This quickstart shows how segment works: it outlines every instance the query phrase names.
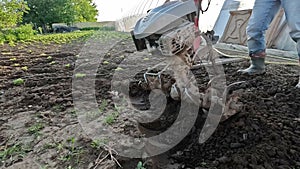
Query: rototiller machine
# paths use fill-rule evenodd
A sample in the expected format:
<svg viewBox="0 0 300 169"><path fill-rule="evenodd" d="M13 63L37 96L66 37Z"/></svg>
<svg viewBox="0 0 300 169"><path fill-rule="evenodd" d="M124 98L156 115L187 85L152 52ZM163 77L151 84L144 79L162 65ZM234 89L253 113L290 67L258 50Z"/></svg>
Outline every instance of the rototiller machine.
<svg viewBox="0 0 300 169"><path fill-rule="evenodd" d="M215 41L212 31L204 33L199 30L199 16L208 9L211 0L205 1L207 8L203 9L202 4L202 0L179 0L175 1L168 1L162 5L148 11L147 15L138 20L131 34L137 50L140 51L146 51L152 54L152 57L167 57L171 60L179 59L186 64L184 68L178 68L178 77L185 79L180 82L163 74L172 66L169 62L158 70L158 66L150 67L144 74L144 81L140 84L149 90L158 89L162 90L166 95L175 100L187 99L196 103L200 103L200 107L208 113L212 104L220 104L222 107L219 121L224 120L233 115L238 111L240 104L238 101L239 95L233 92L229 94L230 88L236 84L226 85L224 72L222 69L222 61L219 60L218 55L214 50L212 41ZM199 97L194 96L197 90L197 83L191 88L190 70L198 69L205 66L204 73L208 73L210 81L208 82L206 90L199 93ZM143 124L149 128L156 129L152 125Z"/></svg>

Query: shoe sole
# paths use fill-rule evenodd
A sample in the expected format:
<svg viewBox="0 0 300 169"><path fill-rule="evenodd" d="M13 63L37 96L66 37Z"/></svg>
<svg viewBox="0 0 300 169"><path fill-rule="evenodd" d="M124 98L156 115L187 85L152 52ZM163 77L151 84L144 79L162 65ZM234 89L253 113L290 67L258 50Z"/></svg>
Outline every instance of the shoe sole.
<svg viewBox="0 0 300 169"><path fill-rule="evenodd" d="M241 70L240 70L237 72L243 75L247 75L251 76L256 75L262 75L266 73L265 71L259 72L250 72L252 73L248 72L245 72Z"/></svg>

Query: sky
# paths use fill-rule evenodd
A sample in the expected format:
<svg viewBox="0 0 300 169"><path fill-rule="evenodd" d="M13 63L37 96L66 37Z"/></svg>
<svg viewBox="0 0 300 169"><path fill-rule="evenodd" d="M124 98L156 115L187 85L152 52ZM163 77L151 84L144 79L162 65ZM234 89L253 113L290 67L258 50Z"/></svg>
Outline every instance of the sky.
<svg viewBox="0 0 300 169"><path fill-rule="evenodd" d="M123 16L125 15L136 6L137 6L140 0L94 0L97 6L97 8L99 11L98 21L113 21L119 19Z"/></svg>

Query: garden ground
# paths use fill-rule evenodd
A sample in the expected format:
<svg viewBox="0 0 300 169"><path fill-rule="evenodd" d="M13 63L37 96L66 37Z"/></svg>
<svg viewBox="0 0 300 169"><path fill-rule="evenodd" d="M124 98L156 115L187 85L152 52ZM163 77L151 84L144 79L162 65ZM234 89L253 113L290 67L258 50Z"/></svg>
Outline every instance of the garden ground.
<svg viewBox="0 0 300 169"><path fill-rule="evenodd" d="M15 46L4 45L0 47L0 136L0 168L97 168L102 169L119 168L116 160L126 169L135 169L139 163L145 164L143 159L126 159L116 156L114 161L109 155L106 159L107 151L103 146L110 140L92 140L85 134L78 120L74 107L72 93L72 78L79 78L83 80L88 76L82 74L73 74L76 60L80 57L80 52L86 41L80 40L65 44L20 43ZM297 67L293 66L273 65L268 65L268 69L266 74L254 77L241 76L236 73L239 68L248 66L248 61L224 64L226 79L228 84L239 81L247 81L238 88L243 91L240 101L244 104L237 114L226 121L221 123L211 138L203 144L198 144L198 135L201 129L203 121L202 116L197 119L197 124L186 138L177 146L166 154L164 168L176 169L181 168L211 168L230 169L234 168L273 169L296 169L300 167L300 91L294 88L298 81ZM111 126L115 131L137 137L141 136L134 123L122 110L115 110L111 92L111 81L115 71L119 71L118 66L122 61L135 52L134 45L130 38L125 38L103 55L104 62L100 64L96 78L96 96L99 107L106 124ZM209 80L204 70L202 68L193 71L201 89ZM152 57L143 58L146 63ZM152 167L144 166L148 169Z"/></svg>

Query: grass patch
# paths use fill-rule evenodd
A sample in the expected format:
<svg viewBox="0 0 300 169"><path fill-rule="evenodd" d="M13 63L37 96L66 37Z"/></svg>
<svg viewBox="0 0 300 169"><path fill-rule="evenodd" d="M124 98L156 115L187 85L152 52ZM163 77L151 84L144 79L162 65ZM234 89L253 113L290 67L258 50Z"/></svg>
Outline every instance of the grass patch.
<svg viewBox="0 0 300 169"><path fill-rule="evenodd" d="M7 147L0 151L0 157L1 161L5 161L5 160L9 159L13 160L23 158L29 150L30 149L25 149L23 145L18 143L10 147Z"/></svg>
<svg viewBox="0 0 300 169"><path fill-rule="evenodd" d="M105 145L108 144L108 139L99 139L101 140L96 139L98 140L93 140L91 144L91 147L98 150L99 149Z"/></svg>
<svg viewBox="0 0 300 169"><path fill-rule="evenodd" d="M119 112L116 111L112 113L105 117L104 122L106 124L111 125L115 122L119 115Z"/></svg>
<svg viewBox="0 0 300 169"><path fill-rule="evenodd" d="M108 103L106 99L102 100L102 101L100 105L99 110L101 112L103 112L108 105Z"/></svg>
<svg viewBox="0 0 300 169"><path fill-rule="evenodd" d="M28 132L31 134L35 135L36 137L41 135L40 131L44 128L43 124L39 123L38 123L36 124L35 124L29 128L28 127Z"/></svg>
<svg viewBox="0 0 300 169"><path fill-rule="evenodd" d="M72 137L68 139L67 140L64 144L59 144L57 148L59 150L57 151L64 152L61 150L66 149L68 150L67 153L63 154L62 153L58 159L63 162L67 162L74 163L77 165L81 162L80 159L81 159L84 152L85 151L81 148L83 147L76 147L76 141L75 137ZM71 167L73 166L68 166Z"/></svg>

